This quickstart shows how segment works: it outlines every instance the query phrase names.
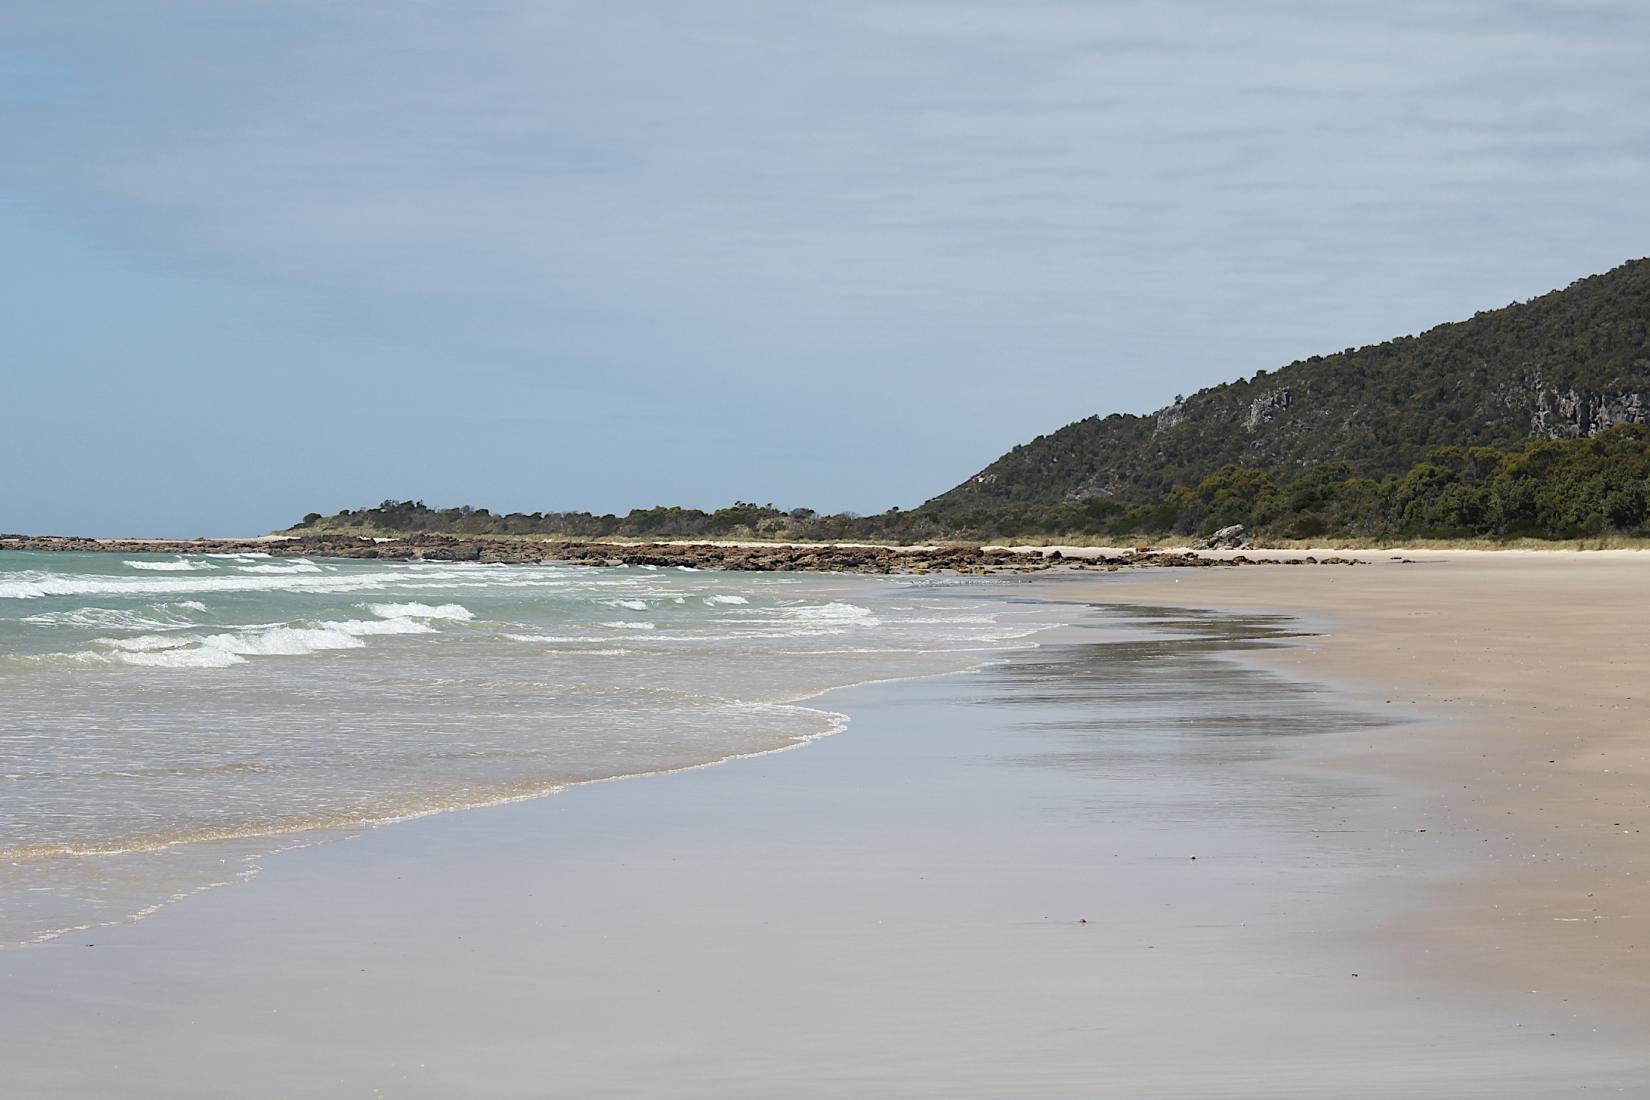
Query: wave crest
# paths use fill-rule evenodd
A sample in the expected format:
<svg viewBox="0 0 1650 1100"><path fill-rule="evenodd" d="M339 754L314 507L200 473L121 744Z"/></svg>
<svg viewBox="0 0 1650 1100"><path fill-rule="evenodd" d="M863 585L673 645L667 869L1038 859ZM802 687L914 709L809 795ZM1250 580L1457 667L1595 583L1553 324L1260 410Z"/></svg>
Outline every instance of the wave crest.
<svg viewBox="0 0 1650 1100"><path fill-rule="evenodd" d="M215 569L215 564L180 558L172 561L127 560L122 563L133 569L166 572L182 572Z"/></svg>
<svg viewBox="0 0 1650 1100"><path fill-rule="evenodd" d="M458 621L471 621L476 617L469 609L457 603L435 605L413 602L399 603L371 603L366 605L368 610L383 619L427 619Z"/></svg>

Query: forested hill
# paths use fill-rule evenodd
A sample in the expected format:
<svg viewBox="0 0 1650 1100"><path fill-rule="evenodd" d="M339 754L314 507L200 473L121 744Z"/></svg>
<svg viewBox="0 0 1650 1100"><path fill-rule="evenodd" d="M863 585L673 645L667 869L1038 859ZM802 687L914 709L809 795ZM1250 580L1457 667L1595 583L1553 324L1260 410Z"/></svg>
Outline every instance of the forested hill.
<svg viewBox="0 0 1650 1100"><path fill-rule="evenodd" d="M388 500L377 507L306 516L294 532L452 533L574 538L742 538L909 541L1072 535L1125 539L1140 535L1194 535L1241 522L1261 538L1580 537L1615 533L1650 538L1650 260L1637 260L1538 298L1387 343L1311 359L1179 399L1153 415L1089 418L1016 448L973 478L917 509L861 517L740 502L713 512L677 507L637 508L624 515L557 512L497 515L474 507L431 509L421 502Z"/></svg>
<svg viewBox="0 0 1650 1100"><path fill-rule="evenodd" d="M1402 473L1442 446L1517 448L1530 440L1587 438L1615 424L1650 422L1650 260L1640 259L1537 298L1381 344L1313 358L1178 399L1154 414L1091 417L1017 447L965 482L925 504L921 510L966 527L1017 506L1145 501L1179 485L1193 485L1228 464L1256 468L1285 483L1319 462L1344 461L1353 474L1377 477Z"/></svg>

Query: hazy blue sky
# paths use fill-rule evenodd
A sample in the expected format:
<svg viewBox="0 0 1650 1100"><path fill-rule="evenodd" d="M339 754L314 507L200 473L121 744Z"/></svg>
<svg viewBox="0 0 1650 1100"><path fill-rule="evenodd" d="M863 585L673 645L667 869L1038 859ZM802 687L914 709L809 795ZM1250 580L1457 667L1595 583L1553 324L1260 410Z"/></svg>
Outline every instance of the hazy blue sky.
<svg viewBox="0 0 1650 1100"><path fill-rule="evenodd" d="M1488 2L1007 3L915 2L116 3L9 0L0 10L0 402L0 530L190 535L259 532L300 516L395 496L527 510L760 501L864 511L915 504L972 473L1010 445L1094 412L1146 411L1206 385L1522 299L1650 251L1650 3Z"/></svg>

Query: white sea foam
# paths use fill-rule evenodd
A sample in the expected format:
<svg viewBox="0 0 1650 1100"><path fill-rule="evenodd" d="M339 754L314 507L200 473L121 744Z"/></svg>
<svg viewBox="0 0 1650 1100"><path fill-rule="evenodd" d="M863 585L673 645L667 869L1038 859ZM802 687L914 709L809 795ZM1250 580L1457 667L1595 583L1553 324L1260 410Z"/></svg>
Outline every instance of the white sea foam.
<svg viewBox="0 0 1650 1100"><path fill-rule="evenodd" d="M324 627L357 636L400 635L425 634L436 633L436 628L419 619L402 617L378 620L350 620L322 623Z"/></svg>
<svg viewBox="0 0 1650 1100"><path fill-rule="evenodd" d="M647 611L649 606L646 601L635 599L614 599L601 602L609 606L638 611Z"/></svg>
<svg viewBox="0 0 1650 1100"><path fill-rule="evenodd" d="M221 668L244 663L244 658L226 651L203 648L189 648L146 652L123 652L117 655L122 663L143 667L182 668Z"/></svg>
<svg viewBox="0 0 1650 1100"><path fill-rule="evenodd" d="M124 663L150 667L199 668L227 667L242 663L246 657L299 656L320 652L363 648L365 637L435 633L435 628L411 618L367 620L320 621L309 625L262 624L211 634L140 635L128 638L98 638L94 643L112 651L115 658Z"/></svg>
<svg viewBox="0 0 1650 1100"><path fill-rule="evenodd" d="M822 605L802 605L784 609L784 614L791 619L814 622L845 623L875 627L880 622L867 607L839 601L833 601Z"/></svg>
<svg viewBox="0 0 1650 1100"><path fill-rule="evenodd" d="M282 626L254 632L235 632L205 636L200 640L203 647L243 656L298 656L321 651L360 648L365 644L356 634L337 628L344 624L323 624L312 627Z"/></svg>
<svg viewBox="0 0 1650 1100"><path fill-rule="evenodd" d="M372 603L367 605L367 609L382 619L433 619L459 621L471 621L476 617L470 610L459 604L444 604L436 606L415 602L405 603Z"/></svg>
<svg viewBox="0 0 1650 1100"><path fill-rule="evenodd" d="M499 636L514 641L530 643L573 644L592 644L608 642L611 638L593 636L545 635L517 633L506 633Z"/></svg>
<svg viewBox="0 0 1650 1100"><path fill-rule="evenodd" d="M601 626L614 629L651 630L656 629L656 624L649 621L610 621L601 623Z"/></svg>
<svg viewBox="0 0 1650 1100"><path fill-rule="evenodd" d="M191 620L183 612L206 612L205 605L197 601L180 601L173 603L156 603L139 610L118 608L88 607L41 613L23 617L20 621L37 626L124 630L163 630L191 625Z"/></svg>
<svg viewBox="0 0 1650 1100"><path fill-rule="evenodd" d="M873 628L882 625L882 621L866 607L840 601L833 601L823 604L804 604L762 609L753 608L749 614L728 617L723 621L727 622L810 632L835 633L846 629Z"/></svg>
<svg viewBox="0 0 1650 1100"><path fill-rule="evenodd" d="M216 592L290 591L295 592L347 592L380 590L394 583L394 578L384 576L329 574L318 576L263 576L231 575L160 577L127 577L91 575L66 575L40 571L25 571L13 574L0 583L0 598L31 599L47 597L112 595L125 596L193 595Z"/></svg>
<svg viewBox="0 0 1650 1100"><path fill-rule="evenodd" d="M869 630L882 626L883 622L867 608L842 601L833 601L823 604L807 604L761 609L752 608L749 614L727 616L720 620L725 630L730 623L732 628L726 636L744 637L794 638L838 635L857 630Z"/></svg>
<svg viewBox="0 0 1650 1100"><path fill-rule="evenodd" d="M165 572L180 572L206 570L216 568L212 563L202 562L179 558L173 561L160 561L128 560L123 563L132 568L141 570Z"/></svg>
<svg viewBox="0 0 1650 1100"><path fill-rule="evenodd" d="M241 572L251 574L264 574L287 575L303 573L319 573L323 572L321 567L312 562L300 560L289 564L266 564L246 565L241 567Z"/></svg>
<svg viewBox="0 0 1650 1100"><path fill-rule="evenodd" d="M239 570L229 574L160 576L74 575L32 570L0 575L0 598L28 599L59 596L96 595L136 596L199 595L221 592L348 593L413 588L488 588L496 586L478 579L466 584L457 579L465 575L447 571L422 574L423 583L411 583L403 572L295 572L287 568L276 574L253 574ZM503 587L543 588L559 586L559 578L526 578Z"/></svg>
<svg viewBox="0 0 1650 1100"><path fill-rule="evenodd" d="M728 594L716 594L709 596L703 597L703 601L707 606L730 605L746 605L750 602L746 597Z"/></svg>
<svg viewBox="0 0 1650 1100"><path fill-rule="evenodd" d="M129 638L102 638L94 639L94 643L129 652L146 652L185 647L191 644L193 639L183 636L142 635Z"/></svg>

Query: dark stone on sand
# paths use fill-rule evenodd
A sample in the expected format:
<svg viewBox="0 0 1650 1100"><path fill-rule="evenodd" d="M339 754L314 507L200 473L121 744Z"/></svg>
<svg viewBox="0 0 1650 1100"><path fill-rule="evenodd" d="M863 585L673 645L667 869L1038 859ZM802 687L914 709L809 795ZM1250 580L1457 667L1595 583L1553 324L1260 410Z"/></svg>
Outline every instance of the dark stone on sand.
<svg viewBox="0 0 1650 1100"><path fill-rule="evenodd" d="M1087 562L1067 557L1059 550L1013 550L972 545L912 547L827 544L760 544L728 545L686 542L633 543L423 534L378 538L336 534L314 534L288 538L252 539L138 540L16 536L0 536L0 549L35 551L78 551L128 554L261 553L276 557L412 560L522 564L558 562L604 567L625 565L753 571L810 571L884 574L950 572L967 575L1036 572L1057 568L1069 570L1094 565L1109 568L1199 568L1214 565L1301 564L1300 559L1252 559L1244 556L1219 561L1188 551L1141 547L1115 556L1101 555ZM1355 559L1332 558L1326 564L1356 564Z"/></svg>

